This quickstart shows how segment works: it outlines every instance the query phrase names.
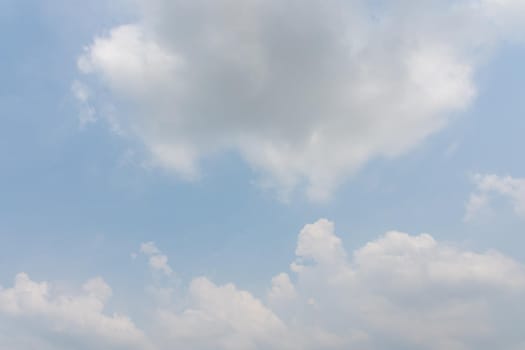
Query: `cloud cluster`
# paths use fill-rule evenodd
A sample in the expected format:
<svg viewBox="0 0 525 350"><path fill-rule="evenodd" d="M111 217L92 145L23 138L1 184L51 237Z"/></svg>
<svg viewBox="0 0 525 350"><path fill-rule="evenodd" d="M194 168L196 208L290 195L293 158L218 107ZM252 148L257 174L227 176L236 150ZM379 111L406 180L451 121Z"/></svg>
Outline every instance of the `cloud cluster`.
<svg viewBox="0 0 525 350"><path fill-rule="evenodd" d="M466 210L464 220L469 221L473 219L483 212L487 211L490 207L490 201L496 197L501 197L510 201L515 213L521 217L525 217L525 179L521 178L514 178L510 176L506 176L475 174L472 178L475 186L475 190L470 196L466 206Z"/></svg>
<svg viewBox="0 0 525 350"><path fill-rule="evenodd" d="M522 1L468 0L455 1L428 0L417 2L324 1L228 0L211 1L151 0L139 1L142 17L138 22L116 27L87 46L78 63L81 72L94 76L112 93L114 102L124 106L118 121L120 127L141 139L157 164L190 179L199 175L198 159L224 151L236 151L260 174L262 185L276 188L284 197L298 188L304 188L312 200L326 199L340 183L374 157L393 157L405 152L447 124L453 112L466 108L477 94L473 78L475 71L502 39L519 37L523 30Z"/></svg>
<svg viewBox="0 0 525 350"><path fill-rule="evenodd" d="M135 349L145 350L150 349L145 336L128 317L116 314L107 316L104 312L105 304L112 293L111 289L100 277L88 281L84 284L80 293L67 293L46 282L34 282L26 273L20 273L16 277L13 287L5 289L0 288L0 347L4 349L22 350L37 349L49 350L70 348L86 350L97 349Z"/></svg>
<svg viewBox="0 0 525 350"><path fill-rule="evenodd" d="M106 316L103 312L104 303L111 294L111 289L99 278L85 284L82 293L76 295L53 293L49 284L33 282L26 274L18 274L14 287L0 290L0 344L12 350L46 349L130 349L165 350L177 348L233 350L332 349L427 349L431 350L480 349L522 349L525 341L521 326L525 321L525 266L497 252L476 253L438 242L427 234L414 236L392 230L350 254L345 250L342 240L335 234L333 223L323 219L303 227L299 235L295 256L289 270L274 277L266 292L258 297L232 284L217 285L205 277L194 278L185 290L178 289L170 302L153 309L141 323L145 325L141 331L126 316ZM157 252L153 245L145 245L143 250Z"/></svg>

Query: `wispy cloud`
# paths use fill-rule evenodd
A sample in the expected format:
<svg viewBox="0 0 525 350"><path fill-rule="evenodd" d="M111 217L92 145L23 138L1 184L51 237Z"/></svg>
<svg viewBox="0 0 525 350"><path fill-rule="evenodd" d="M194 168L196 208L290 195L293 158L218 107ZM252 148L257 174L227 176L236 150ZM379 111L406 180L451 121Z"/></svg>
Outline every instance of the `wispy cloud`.
<svg viewBox="0 0 525 350"><path fill-rule="evenodd" d="M149 265L152 269L157 270L162 272L166 275L171 275L173 271L169 265L167 256L163 254L156 246L154 242L147 242L141 244L140 248L140 252L144 254L149 257Z"/></svg>
<svg viewBox="0 0 525 350"><path fill-rule="evenodd" d="M469 221L473 219L483 212L490 208L491 200L495 197L502 197L510 202L516 214L525 218L525 179L521 178L516 178L509 176L475 174L472 178L475 188L466 205L465 221Z"/></svg>

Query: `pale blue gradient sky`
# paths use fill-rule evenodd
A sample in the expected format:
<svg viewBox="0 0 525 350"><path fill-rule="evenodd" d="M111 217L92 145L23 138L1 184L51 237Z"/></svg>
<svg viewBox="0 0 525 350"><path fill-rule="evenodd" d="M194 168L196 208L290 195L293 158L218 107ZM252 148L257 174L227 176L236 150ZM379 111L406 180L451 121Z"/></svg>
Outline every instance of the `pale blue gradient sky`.
<svg viewBox="0 0 525 350"><path fill-rule="evenodd" d="M462 247L479 251L495 249L525 264L525 220L513 214L506 203L496 203L494 216L464 223L465 205L473 188L469 176L475 172L525 177L523 151L525 147L525 102L523 86L525 79L525 46L507 44L477 72L476 81L479 93L475 101L466 111L457 113L447 127L428 138L411 151L397 158L373 160L336 190L332 199L325 203L313 203L300 194L287 202L279 201L273 192L262 189L254 183L255 172L232 151L203 161L203 178L194 182L185 182L160 169L141 167L137 160L144 147L132 138L119 138L101 122L80 127L78 120L78 107L71 93L71 84L79 76L76 61L84 46L116 25L127 22L134 15L109 9L100 1L20 1L0 0L0 264L0 285L9 286L15 274L24 270L36 280L65 280L78 283L99 274L117 291L129 291L119 298L133 300L135 293L141 293L149 278L147 267L140 259L133 260L129 254L137 251L141 242L154 241L168 257L180 280L185 281L202 274L219 283L232 282L257 294L263 293L271 277L286 268L291 261L299 230L303 225L324 217L333 221L349 252L391 229L417 234L428 231L435 239L455 242ZM127 161L130 154L135 154L134 161Z"/></svg>
<svg viewBox="0 0 525 350"><path fill-rule="evenodd" d="M130 150L140 151L140 146L127 139L120 139L99 124L80 127L70 87L77 75L76 58L91 37L122 21L102 5L78 3L64 7L64 3L28 1L22 5L7 1L10 8L2 18L1 106L0 191L0 232L3 239L0 270L7 279L21 269L45 277L70 278L82 271L86 277L112 261L105 273L118 275L118 267L127 267L129 254L143 240L155 240L172 257L175 266L184 266L183 274L211 274L220 279L234 278L250 285L267 278L287 263L294 246L296 233L303 224L323 216L336 222L340 231L348 235L347 243L357 246L389 229L398 229L413 233L430 232L436 237L461 242L478 249L497 248L523 261L525 257L521 249L523 222L502 212L490 223L462 223L465 203L472 188L468 175L472 172L523 175L525 168L522 158L525 103L520 86L525 78L524 49L509 44L476 77L480 93L472 107L456 116L449 127L428 139L417 149L393 160L374 160L341 187L329 203L316 204L300 198L289 203L281 203L270 193L252 184L253 172L233 154L220 156L204 163L204 178L194 183L183 182L155 169L145 169L123 161Z"/></svg>

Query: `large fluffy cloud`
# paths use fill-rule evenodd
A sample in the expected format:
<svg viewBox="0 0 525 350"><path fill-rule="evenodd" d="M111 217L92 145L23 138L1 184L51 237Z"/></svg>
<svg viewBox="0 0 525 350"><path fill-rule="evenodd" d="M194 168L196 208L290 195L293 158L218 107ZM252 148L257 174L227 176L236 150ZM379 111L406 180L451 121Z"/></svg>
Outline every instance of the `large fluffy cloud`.
<svg viewBox="0 0 525 350"><path fill-rule="evenodd" d="M119 314L109 315L104 314L105 303L112 293L111 289L100 277L88 281L83 285L81 293L68 293L45 282L34 282L26 273L21 273L16 276L14 287L4 289L0 288L0 347L6 349L20 350L39 349L66 349L71 348L88 350L101 348L108 349L149 349L145 336L133 323L129 318Z"/></svg>
<svg viewBox="0 0 525 350"><path fill-rule="evenodd" d="M430 134L446 125L452 113L469 105L476 93L473 77L475 71L502 38L516 38L521 31L522 1L464 0L455 2L432 0L413 2L322 1L318 0L298 1L227 0L213 1L153 0L140 2L141 21L112 28L107 35L96 37L79 59L79 68L83 73L96 75L125 109L118 119L121 128L143 141L156 163L189 178L198 176L198 159L222 151L236 151L260 173L263 185L276 187L283 195L298 187L304 187L312 199L325 199L341 181L375 156L394 157L413 147Z"/></svg>
<svg viewBox="0 0 525 350"><path fill-rule="evenodd" d="M193 280L189 288L189 304L182 312L159 310L158 315L158 321L162 330L161 335L162 343L180 348L203 349L250 349L283 348L277 344L282 344L281 338L286 335L286 326L271 310L264 306L262 302L248 292L239 290L232 284L218 286L207 279L202 277Z"/></svg>
<svg viewBox="0 0 525 350"><path fill-rule="evenodd" d="M100 279L94 279L85 284L82 293L70 294L53 289L50 284L33 282L26 274L17 275L14 287L0 290L0 347L15 350L43 349L64 350L72 348L89 350L127 348L163 350L178 348L226 350L249 349L271 350L292 349L415 349L443 350L460 349L522 349L525 342L522 326L525 321L525 266L497 252L476 253L435 241L428 233L415 236L395 231L389 232L351 253L347 252L341 239L335 234L333 223L323 219L304 227L300 233L294 259L288 271L277 274L268 287L259 297L232 284L217 285L205 277L194 278L186 289L174 286L172 298L166 298L142 320L144 330L139 330L128 317L104 315L103 307L112 290ZM153 243L143 245L143 251L159 252Z"/></svg>
<svg viewBox="0 0 525 350"><path fill-rule="evenodd" d="M333 224L324 219L312 225L307 225L300 234L296 259L291 268L297 273L296 291L303 299L297 307L309 316L302 316L300 320L321 320L321 325L342 338L342 348L348 348L352 342L352 334L366 335L366 342L358 347L377 349L455 349L512 348L522 336L516 324L524 307L520 299L525 291L525 270L523 266L496 252L480 254L462 250L436 241L427 233L415 236L393 231L355 251L351 258L347 258L341 242L333 232ZM510 323L500 322L506 318ZM309 311L305 305L312 305Z"/></svg>

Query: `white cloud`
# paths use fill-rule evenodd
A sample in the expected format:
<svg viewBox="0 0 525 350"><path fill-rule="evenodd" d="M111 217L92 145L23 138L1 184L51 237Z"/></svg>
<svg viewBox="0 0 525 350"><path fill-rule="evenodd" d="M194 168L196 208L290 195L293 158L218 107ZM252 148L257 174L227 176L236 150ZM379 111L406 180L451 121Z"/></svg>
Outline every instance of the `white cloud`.
<svg viewBox="0 0 525 350"><path fill-rule="evenodd" d="M168 264L168 260L167 256L163 255L154 255L149 258L149 263L152 268L158 270L162 271L164 274L169 275L173 272L171 268Z"/></svg>
<svg viewBox="0 0 525 350"><path fill-rule="evenodd" d="M501 197L509 200L516 214L525 218L525 179L521 178L514 178L510 176L487 175L475 174L473 177L473 181L476 187L474 192L471 194L466 206L465 220L469 221L476 217L481 213L489 209L491 200L495 197Z"/></svg>
<svg viewBox="0 0 525 350"><path fill-rule="evenodd" d="M161 253L159 249L157 247L154 242L145 242L140 245L140 252L147 255L152 255L159 254Z"/></svg>
<svg viewBox="0 0 525 350"><path fill-rule="evenodd" d="M427 234L415 236L393 231L359 249L349 256L335 233L333 224L326 220L321 220L301 230L292 269L294 282L287 273L277 274L268 292L267 307L250 294L239 290L232 284L218 286L203 278L194 280L189 291L189 304L181 312L162 312L161 323L172 330L168 343L200 349L349 349L473 349L511 348L523 342L523 336L517 324L522 322L524 307L521 300L525 295L525 270L524 266L496 252L480 254L459 249L447 244L439 243Z"/></svg>
<svg viewBox="0 0 525 350"><path fill-rule="evenodd" d="M522 1L466 0L455 2L432 0L421 2L386 2L380 5L364 1L293 1L227 0L198 2L155 0L141 2L142 19L138 22L113 28L108 35L97 37L78 60L81 72L95 75L113 91L115 99L128 106L128 114L120 116L119 124L142 140L157 163L187 178L194 178L199 175L198 160L204 156L230 150L236 151L261 174L261 183L276 188L284 195L303 185L312 199L326 199L341 182L375 157L394 157L407 151L447 124L451 113L467 107L477 94L473 76L479 65L501 39L518 37L523 17Z"/></svg>
<svg viewBox="0 0 525 350"><path fill-rule="evenodd" d="M157 247L154 242L147 242L141 244L140 248L140 252L148 256L149 258L149 265L152 269L157 270L162 272L166 275L171 275L173 271L171 267L169 266L168 261L168 257L161 252Z"/></svg>
<svg viewBox="0 0 525 350"><path fill-rule="evenodd" d="M162 302L142 319L143 330L139 330L127 316L108 316L103 313L104 305L113 292L102 279L93 279L85 284L81 293L73 294L54 292L50 284L33 282L24 273L18 276L14 287L0 290L0 346L15 350L42 349L46 350L131 348L161 350L188 348L200 350L270 350L293 349L301 350L340 349L418 349L439 350L462 349L520 349L525 340L521 325L525 322L525 266L497 252L476 253L437 241L428 234L412 235L392 230L351 253L345 250L342 240L335 234L333 223L323 219L304 227L299 235L296 252L290 271L277 274L272 280L265 297L259 297L230 283L219 285L204 277L193 278L188 287L163 288ZM142 250L155 254L161 252L153 243L145 243ZM152 303L137 299L149 307Z"/></svg>
<svg viewBox="0 0 525 350"><path fill-rule="evenodd" d="M281 273L273 278L272 277L272 281L271 290L269 291L268 298L270 303L288 302L296 297L296 291L294 286L290 279L289 275L286 273Z"/></svg>
<svg viewBox="0 0 525 350"><path fill-rule="evenodd" d="M112 293L111 288L100 278L93 279L85 283L81 294L66 294L54 289L52 285L46 282L34 282L26 273L21 273L16 276L14 287L5 289L0 288L0 335L0 341L10 338L14 342L19 337L36 346L21 347L19 344L9 349L22 350L35 348L54 349L63 349L64 344L76 349L148 349L148 344L144 335L133 323L129 318L118 314L110 315L103 314L105 303Z"/></svg>
<svg viewBox="0 0 525 350"><path fill-rule="evenodd" d="M86 85L79 81L74 81L71 87L72 92L77 101L78 101L80 110L78 118L81 126L83 126L89 123L97 122L96 112L95 108L91 105L90 101L91 97L91 91Z"/></svg>
<svg viewBox="0 0 525 350"><path fill-rule="evenodd" d="M333 224L325 220L320 220L314 224L305 226L300 235L293 270L297 272L295 288L300 307L292 305L296 313L277 313L288 315L287 322L294 320L305 327L315 325L339 337L342 343L339 348L349 348L359 340L358 348L383 349L479 349L496 347L507 348L514 344L516 337L522 341L519 328L506 323L502 324L497 320L504 319L517 321L524 307L520 299L525 294L525 268L520 264L496 252L480 254L459 249L436 241L428 233L415 236L393 231L359 249L347 258L340 240L334 233ZM328 348L320 344L311 348Z"/></svg>
<svg viewBox="0 0 525 350"><path fill-rule="evenodd" d="M286 327L280 319L259 300L248 292L240 290L232 284L218 286L205 278L196 278L191 283L188 294L190 301L186 308L183 312L174 312L159 310L159 323L164 331L163 343L167 347L201 349L246 349L281 348L276 344L282 344L281 339L286 333Z"/></svg>

